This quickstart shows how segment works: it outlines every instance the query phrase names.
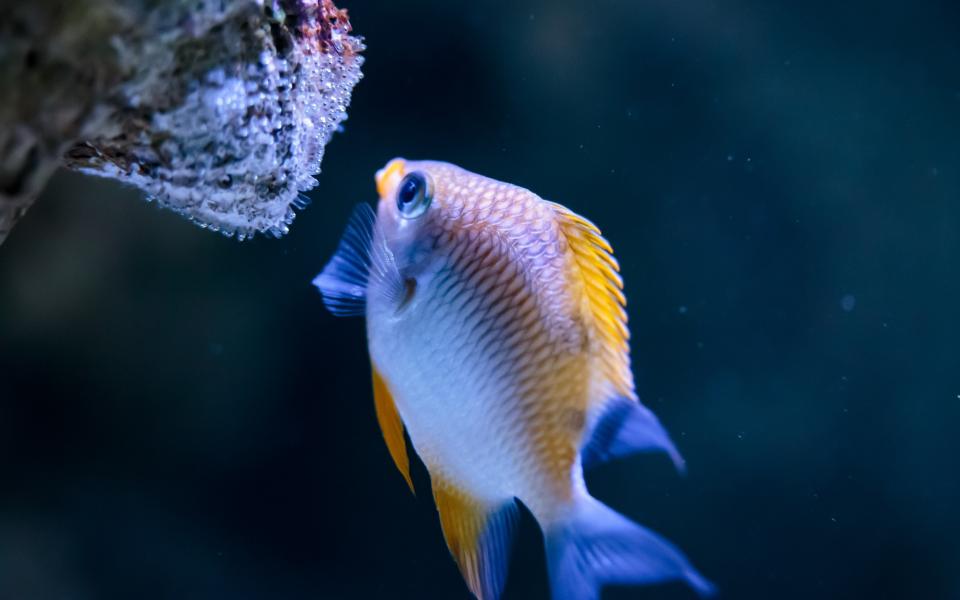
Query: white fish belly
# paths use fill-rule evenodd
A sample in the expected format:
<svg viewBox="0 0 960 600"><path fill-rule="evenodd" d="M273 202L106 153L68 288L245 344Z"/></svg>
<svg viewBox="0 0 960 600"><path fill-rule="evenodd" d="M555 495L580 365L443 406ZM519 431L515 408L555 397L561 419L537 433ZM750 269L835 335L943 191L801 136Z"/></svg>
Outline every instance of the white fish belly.
<svg viewBox="0 0 960 600"><path fill-rule="evenodd" d="M516 426L509 425L510 399L501 397L494 366L471 347L474 341L462 322L448 311L437 311L427 320L416 323L412 320L397 321L384 328L371 326L369 330L371 357L390 387L395 402L415 448L434 476L438 476L478 497L495 500L513 497L522 486L519 464L530 459L522 455L522 442L516 438Z"/></svg>
<svg viewBox="0 0 960 600"><path fill-rule="evenodd" d="M372 360L385 379L416 450L434 475L477 497L497 501L536 494L536 465L530 448L522 401L515 393L516 365L522 358L523 348L505 341L511 336L510 306L494 319L489 294L457 279L450 269L441 269L419 286L416 299L395 315L393 307L368 307L368 337Z"/></svg>

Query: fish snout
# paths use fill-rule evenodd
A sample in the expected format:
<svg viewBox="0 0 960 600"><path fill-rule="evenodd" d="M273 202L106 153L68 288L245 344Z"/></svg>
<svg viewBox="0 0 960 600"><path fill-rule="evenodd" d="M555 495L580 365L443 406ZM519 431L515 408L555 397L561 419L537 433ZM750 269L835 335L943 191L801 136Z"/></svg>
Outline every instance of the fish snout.
<svg viewBox="0 0 960 600"><path fill-rule="evenodd" d="M376 172L376 180L377 190L380 198L385 198L392 194L403 178L406 170L406 161L401 158L394 158L381 169Z"/></svg>

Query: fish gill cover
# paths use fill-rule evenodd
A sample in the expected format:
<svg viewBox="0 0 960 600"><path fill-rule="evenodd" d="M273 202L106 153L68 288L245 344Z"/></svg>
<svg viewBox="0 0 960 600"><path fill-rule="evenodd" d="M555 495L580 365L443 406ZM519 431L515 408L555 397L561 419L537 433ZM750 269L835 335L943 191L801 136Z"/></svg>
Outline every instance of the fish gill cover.
<svg viewBox="0 0 960 600"><path fill-rule="evenodd" d="M33 200L58 164L89 174L112 178L137 187L159 205L177 212L201 226L242 240L258 233L285 235L297 209L308 202L304 192L314 188L326 145L347 115L352 89L361 77L363 39L352 35L348 15L329 0L239 0L187 2L176 0L121 2L106 0L59 11L59 0L38 0L40 9L14 6L8 22L19 23L5 45L27 58L15 63L31 70L22 89L7 91L20 101L8 105L30 106L30 82L37 80L37 96L44 98L45 110L34 107L23 114L0 115L17 123L0 136L4 148L16 149L0 156L17 185L0 185L0 241ZM71 47L74 29L82 27L84 48ZM55 15L72 12L71 18L59 20ZM45 50L36 61L36 46Z"/></svg>

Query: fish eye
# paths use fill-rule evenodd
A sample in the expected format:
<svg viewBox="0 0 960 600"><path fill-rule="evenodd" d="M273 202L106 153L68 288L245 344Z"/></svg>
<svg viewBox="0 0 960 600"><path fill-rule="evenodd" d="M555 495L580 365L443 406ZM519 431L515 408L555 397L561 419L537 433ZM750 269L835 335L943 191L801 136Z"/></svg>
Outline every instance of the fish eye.
<svg viewBox="0 0 960 600"><path fill-rule="evenodd" d="M427 174L415 170L404 177L397 188L396 199L398 210L403 218L413 219L422 215L429 206L432 200L433 189L432 182Z"/></svg>

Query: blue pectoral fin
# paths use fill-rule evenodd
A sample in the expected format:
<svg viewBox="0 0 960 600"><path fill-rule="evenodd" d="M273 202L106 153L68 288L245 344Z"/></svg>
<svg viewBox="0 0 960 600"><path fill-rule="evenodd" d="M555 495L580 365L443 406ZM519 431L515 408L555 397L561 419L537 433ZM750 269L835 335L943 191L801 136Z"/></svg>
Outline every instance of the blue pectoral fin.
<svg viewBox="0 0 960 600"><path fill-rule="evenodd" d="M657 417L647 408L634 399L618 398L608 402L593 428L588 443L582 448L582 463L585 468L601 464L613 459L641 452L662 451L668 454L679 472L685 473L685 462Z"/></svg>
<svg viewBox="0 0 960 600"><path fill-rule="evenodd" d="M591 497L584 497L569 517L547 530L545 539L550 580L553 600L600 600L602 587L609 584L622 585L641 585L672 581L683 581L702 597L715 595L715 587L697 571L679 549L660 536L630 521Z"/></svg>
<svg viewBox="0 0 960 600"><path fill-rule="evenodd" d="M384 240L373 208L367 204L359 204L353 212L335 254L313 282L322 294L325 306L336 316L359 316L365 314L370 284L376 281L379 292L386 301L395 302L403 295L404 286L394 256Z"/></svg>
<svg viewBox="0 0 960 600"><path fill-rule="evenodd" d="M366 204L360 204L354 209L336 252L321 272L312 282L323 296L324 304L336 316L355 316L364 314L366 302L366 293L372 262L373 229L376 217L372 208Z"/></svg>

